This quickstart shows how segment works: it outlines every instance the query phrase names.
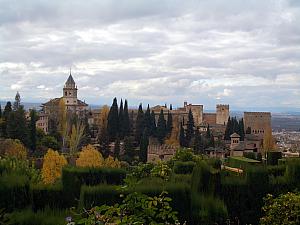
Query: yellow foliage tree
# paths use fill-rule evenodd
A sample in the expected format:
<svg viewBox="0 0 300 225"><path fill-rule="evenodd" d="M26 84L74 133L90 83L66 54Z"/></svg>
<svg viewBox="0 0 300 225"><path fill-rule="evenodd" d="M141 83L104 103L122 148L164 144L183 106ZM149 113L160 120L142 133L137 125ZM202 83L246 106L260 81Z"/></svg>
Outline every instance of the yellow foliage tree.
<svg viewBox="0 0 300 225"><path fill-rule="evenodd" d="M111 168L120 168L121 166L120 160L119 162L118 159L115 159L111 156L110 156L106 158L104 163L104 167Z"/></svg>
<svg viewBox="0 0 300 225"><path fill-rule="evenodd" d="M48 150L45 156L44 157L42 171L42 179L44 184L53 184L57 179L61 177L63 165L64 167L67 163L67 162L63 155L60 155L58 152L51 149L48 149Z"/></svg>
<svg viewBox="0 0 300 225"><path fill-rule="evenodd" d="M84 136L85 127L83 123L82 122L78 122L72 126L72 128L70 138L70 153L71 155L75 155L77 153L78 149L79 146Z"/></svg>
<svg viewBox="0 0 300 225"><path fill-rule="evenodd" d="M6 142L6 146L5 155L9 157L13 157L18 159L25 160L27 157L27 150L23 144L18 140L16 140L8 139Z"/></svg>
<svg viewBox="0 0 300 225"><path fill-rule="evenodd" d="M95 149L92 145L88 145L84 147L83 147L81 152L79 153L79 157L76 161L76 165L80 167L100 167L104 165L104 160L100 152Z"/></svg>
<svg viewBox="0 0 300 225"><path fill-rule="evenodd" d="M165 141L165 144L174 146L178 146L178 147L180 146L179 141L179 132L180 130L179 125L177 120L174 120L173 122L173 126L170 137Z"/></svg>

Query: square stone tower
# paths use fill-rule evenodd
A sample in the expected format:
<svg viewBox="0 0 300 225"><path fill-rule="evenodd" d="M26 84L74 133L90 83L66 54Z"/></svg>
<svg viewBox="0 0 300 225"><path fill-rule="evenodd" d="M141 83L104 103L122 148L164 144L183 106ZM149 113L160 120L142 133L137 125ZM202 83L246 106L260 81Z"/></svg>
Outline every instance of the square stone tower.
<svg viewBox="0 0 300 225"><path fill-rule="evenodd" d="M228 119L230 114L229 109L229 105L225 105L219 104L216 107L216 124L221 125L227 125Z"/></svg>

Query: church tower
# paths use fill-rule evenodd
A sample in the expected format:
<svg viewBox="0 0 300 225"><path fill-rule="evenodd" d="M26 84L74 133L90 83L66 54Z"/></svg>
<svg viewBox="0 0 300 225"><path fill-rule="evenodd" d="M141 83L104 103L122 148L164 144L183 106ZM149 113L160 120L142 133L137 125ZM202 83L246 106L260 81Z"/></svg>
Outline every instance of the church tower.
<svg viewBox="0 0 300 225"><path fill-rule="evenodd" d="M63 97L65 101L66 106L76 106L78 102L77 101L77 87L73 78L70 70L70 74L64 86L63 91Z"/></svg>

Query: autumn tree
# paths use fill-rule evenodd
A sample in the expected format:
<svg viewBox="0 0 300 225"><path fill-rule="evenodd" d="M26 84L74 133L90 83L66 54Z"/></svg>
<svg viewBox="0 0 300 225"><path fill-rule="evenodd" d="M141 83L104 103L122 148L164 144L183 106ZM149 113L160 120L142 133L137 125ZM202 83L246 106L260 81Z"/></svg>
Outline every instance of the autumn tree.
<svg viewBox="0 0 300 225"><path fill-rule="evenodd" d="M69 140L70 146L70 153L71 155L75 155L77 153L78 149L80 146L82 140L84 136L85 126L82 122L78 122L78 121L74 124L73 124L70 137L70 142Z"/></svg>
<svg viewBox="0 0 300 225"><path fill-rule="evenodd" d="M60 155L58 152L51 149L49 149L45 155L44 157L42 171L42 179L44 184L52 184L54 183L61 177L62 173L62 169L66 164L67 166L67 162L63 155Z"/></svg>
<svg viewBox="0 0 300 225"><path fill-rule="evenodd" d="M170 137L165 141L166 144L174 146L178 146L178 147L180 146L179 141L180 131L180 127L177 120L176 119L173 123L173 126Z"/></svg>
<svg viewBox="0 0 300 225"><path fill-rule="evenodd" d="M275 149L275 145L276 147L275 141L272 135L272 131L269 129L267 130L266 130L264 134L263 145L263 149L264 153L272 151L276 150Z"/></svg>
<svg viewBox="0 0 300 225"><path fill-rule="evenodd" d="M84 147L83 147L80 153L79 152L79 157L76 161L76 166L81 167L100 167L104 165L104 160L100 152L95 149L92 145L88 145Z"/></svg>
<svg viewBox="0 0 300 225"><path fill-rule="evenodd" d="M24 160L27 158L27 150L25 146L18 140L16 139L17 140L10 139L6 139L2 144L1 148L3 148L3 150L1 152L4 152L5 156L11 157L19 159Z"/></svg>
<svg viewBox="0 0 300 225"><path fill-rule="evenodd" d="M121 163L118 161L119 160L115 158L115 160L112 156L108 156L104 161L104 165L103 166L107 168L119 168L121 167Z"/></svg>

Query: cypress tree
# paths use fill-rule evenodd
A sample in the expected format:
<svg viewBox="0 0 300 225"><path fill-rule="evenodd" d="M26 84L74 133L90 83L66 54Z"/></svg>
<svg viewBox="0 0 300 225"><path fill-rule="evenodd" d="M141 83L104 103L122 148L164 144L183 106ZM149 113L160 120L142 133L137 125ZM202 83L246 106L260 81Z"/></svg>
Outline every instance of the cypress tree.
<svg viewBox="0 0 300 225"><path fill-rule="evenodd" d="M102 153L104 157L107 157L108 156L110 151L109 142L109 137L107 129L103 128L102 128L99 133L98 139L100 147L101 153Z"/></svg>
<svg viewBox="0 0 300 225"><path fill-rule="evenodd" d="M2 117L2 108L0 103L0 120Z"/></svg>
<svg viewBox="0 0 300 225"><path fill-rule="evenodd" d="M2 117L3 117L2 131L2 135L3 137L7 137L7 125L9 116L12 111L12 105L10 101L8 101L4 109Z"/></svg>
<svg viewBox="0 0 300 225"><path fill-rule="evenodd" d="M194 135L194 122L193 115L191 109L189 111L187 124L186 139L187 145L190 145L190 143Z"/></svg>
<svg viewBox="0 0 300 225"><path fill-rule="evenodd" d="M31 150L34 152L36 149L36 143L37 139L36 141L37 136L36 129L36 121L38 120L38 116L36 111L33 108L30 112L30 125L29 123L30 138Z"/></svg>
<svg viewBox="0 0 300 225"><path fill-rule="evenodd" d="M173 122L172 115L168 110L168 114L166 127L167 135L170 136L172 131L173 126Z"/></svg>
<svg viewBox="0 0 300 225"><path fill-rule="evenodd" d="M147 161L147 153L149 142L149 135L148 130L149 129L145 128L141 139L140 146L140 152L139 157L140 161L146 163Z"/></svg>
<svg viewBox="0 0 300 225"><path fill-rule="evenodd" d="M185 147L186 146L185 142L186 143L184 130L183 125L181 122L180 126L179 141L179 143L181 147Z"/></svg>
<svg viewBox="0 0 300 225"><path fill-rule="evenodd" d="M229 116L228 120L225 132L224 139L225 140L230 140L230 138L231 132L230 134L231 130L231 125L232 127L231 123L231 119Z"/></svg>
<svg viewBox="0 0 300 225"><path fill-rule="evenodd" d="M128 104L126 98L125 100L123 114L123 122L122 129L123 137L131 135L130 134L130 122L128 110Z"/></svg>
<svg viewBox="0 0 300 225"><path fill-rule="evenodd" d="M209 140L211 138L211 134L210 127L208 124L206 135L206 138Z"/></svg>
<svg viewBox="0 0 300 225"><path fill-rule="evenodd" d="M123 134L124 132L124 127L123 129L124 123L124 113L123 104L123 100L121 99L119 110L118 119L119 117L119 136L122 140L124 136L124 134Z"/></svg>
<svg viewBox="0 0 300 225"><path fill-rule="evenodd" d="M145 120L145 128L147 128L148 132L148 134L151 129L151 114L149 105L148 103L147 109L145 113L144 122Z"/></svg>
<svg viewBox="0 0 300 225"><path fill-rule="evenodd" d="M21 105L21 98L19 92L17 92L15 97L15 101L13 106L13 110L16 111L18 110Z"/></svg>
<svg viewBox="0 0 300 225"><path fill-rule="evenodd" d="M158 120L157 127L157 137L159 141L162 144L163 143L166 136L166 119L165 121L163 110L161 109Z"/></svg>
<svg viewBox="0 0 300 225"><path fill-rule="evenodd" d="M125 155L127 159L127 160L130 164L133 160L135 155L134 145L133 147L133 141L132 137L130 137L126 136L124 139L124 149Z"/></svg>
<svg viewBox="0 0 300 225"><path fill-rule="evenodd" d="M170 110L172 110L172 104L170 104Z"/></svg>
<svg viewBox="0 0 300 225"><path fill-rule="evenodd" d="M213 134L212 136L211 134L209 142L209 146L214 148L215 146L215 142Z"/></svg>
<svg viewBox="0 0 300 225"><path fill-rule="evenodd" d="M135 137L138 144L140 144L141 136L142 138L144 127L145 129L144 113L142 108L142 104L139 105L139 106L136 122Z"/></svg>
<svg viewBox="0 0 300 225"><path fill-rule="evenodd" d="M238 124L239 129L239 133L238 133L241 137L241 141L244 141L245 133L244 126L244 122L243 117L240 121L239 119L239 126Z"/></svg>
<svg viewBox="0 0 300 225"><path fill-rule="evenodd" d="M23 106L20 106L17 110L9 113L9 116L7 122L7 128L6 126L7 132L7 136L12 139L19 139L26 147L30 147L29 133L28 130L27 123L25 115L25 111L23 108Z"/></svg>
<svg viewBox="0 0 300 225"><path fill-rule="evenodd" d="M151 114L151 119L150 117L151 122L150 126L149 135L154 137L156 134L156 128L157 130L155 115L154 111L152 111Z"/></svg>
<svg viewBox="0 0 300 225"><path fill-rule="evenodd" d="M117 99L115 98L114 97L112 105L109 112L108 119L108 124L107 126L109 138L110 141L114 141L118 133L119 129L119 123L118 112L118 108Z"/></svg>
<svg viewBox="0 0 300 225"><path fill-rule="evenodd" d="M198 154L201 153L202 153L203 147L200 133L199 133L198 129L196 129L195 134L193 146L194 152Z"/></svg>

